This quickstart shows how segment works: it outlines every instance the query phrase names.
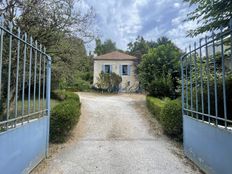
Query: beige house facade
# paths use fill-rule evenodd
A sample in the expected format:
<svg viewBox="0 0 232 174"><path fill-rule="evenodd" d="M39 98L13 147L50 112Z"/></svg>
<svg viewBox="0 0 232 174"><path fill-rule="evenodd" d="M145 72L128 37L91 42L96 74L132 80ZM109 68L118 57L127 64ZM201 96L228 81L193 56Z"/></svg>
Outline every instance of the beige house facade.
<svg viewBox="0 0 232 174"><path fill-rule="evenodd" d="M138 90L139 84L138 80L137 79L137 75L135 74L136 70L135 62L137 61L137 58L133 56L127 55L127 54L116 51L114 52L113 52L98 56L94 58L94 77L93 84L96 88L98 86L96 85L98 81L99 75L102 71L106 73L110 73L114 72L122 77L122 82L120 85L120 91L123 92L134 92Z"/></svg>

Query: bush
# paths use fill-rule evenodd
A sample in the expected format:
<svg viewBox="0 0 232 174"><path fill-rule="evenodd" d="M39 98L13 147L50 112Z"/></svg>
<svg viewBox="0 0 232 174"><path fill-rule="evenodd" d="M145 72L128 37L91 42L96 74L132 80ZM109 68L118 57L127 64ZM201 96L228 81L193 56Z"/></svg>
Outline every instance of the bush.
<svg viewBox="0 0 232 174"><path fill-rule="evenodd" d="M81 79L77 79L75 83L75 84L72 85L66 88L67 90L76 92L77 91L89 91L91 87L90 83L86 81Z"/></svg>
<svg viewBox="0 0 232 174"><path fill-rule="evenodd" d="M79 120L80 112L80 108L81 104L80 103L79 96L75 94L68 92L61 91L57 91L52 93L55 94L57 98L64 102L62 102L54 107L51 112L50 127L50 141L54 143L61 143L65 142L70 134L70 132L74 127L78 121Z"/></svg>
<svg viewBox="0 0 232 174"><path fill-rule="evenodd" d="M112 92L118 92L119 90L119 86L122 81L122 80L121 76L120 76L115 73L109 73L111 74L107 73L101 72L99 75L97 84L96 84L99 89L103 91Z"/></svg>
<svg viewBox="0 0 232 174"><path fill-rule="evenodd" d="M181 101L178 99L174 100L167 101L161 111L160 117L160 121L166 134L176 138L180 140L181 138L182 140L182 124L183 126L182 119L182 108Z"/></svg>
<svg viewBox="0 0 232 174"><path fill-rule="evenodd" d="M62 101L72 99L78 101L76 102L80 102L79 96L78 95L71 92L63 91L64 90L60 91L62 90L58 90L56 91L52 91L51 96L51 98L57 100Z"/></svg>
<svg viewBox="0 0 232 174"><path fill-rule="evenodd" d="M160 120L160 113L162 108L163 108L165 104L166 103L162 100L154 97L148 96L146 98L146 103L149 110L157 120Z"/></svg>
<svg viewBox="0 0 232 174"><path fill-rule="evenodd" d="M147 90L149 94L149 95L154 96L160 98L166 97L167 96L171 98L173 98L174 93L173 95L172 85L172 81L169 79L161 79L161 78L157 80L153 80L150 84L148 89Z"/></svg>
<svg viewBox="0 0 232 174"><path fill-rule="evenodd" d="M224 110L223 91L223 83L221 78L218 78L217 81L217 94L218 104L217 102L218 108L218 117L223 118L224 118ZM228 107L232 105L232 77L230 76L225 79L226 81L226 95L227 109L227 113L231 113L232 113L232 107ZM213 79L212 79L209 81L210 85L209 87L210 91L210 115L216 115L215 98L215 88ZM208 113L208 96L207 85L206 87L207 82L204 82L205 86L203 91L204 103L204 112L207 113ZM198 104L197 102L199 112L202 112L201 92L201 91L200 87L198 87L198 92L197 90L198 98ZM196 90L194 86L193 89L193 109L196 109ZM191 94L189 90L188 95L189 102L188 100L189 109L191 106ZM232 115L230 114L228 114L227 117L228 119L232 120ZM224 121L222 121L218 120L218 124L224 125ZM213 122L216 120L212 118L211 117L211 122ZM204 117L207 122L208 118L209 117ZM203 118L199 115L198 115L201 120Z"/></svg>

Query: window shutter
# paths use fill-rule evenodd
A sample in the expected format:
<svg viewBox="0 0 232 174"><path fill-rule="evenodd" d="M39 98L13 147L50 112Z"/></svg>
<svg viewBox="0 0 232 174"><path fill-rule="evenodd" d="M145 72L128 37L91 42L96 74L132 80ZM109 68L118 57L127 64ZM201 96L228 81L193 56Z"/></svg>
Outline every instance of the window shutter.
<svg viewBox="0 0 232 174"><path fill-rule="evenodd" d="M103 63L102 68L102 70L105 74L105 67Z"/></svg>
<svg viewBox="0 0 232 174"><path fill-rule="evenodd" d="M119 74L122 75L122 65L120 65L119 68Z"/></svg>
<svg viewBox="0 0 232 174"><path fill-rule="evenodd" d="M110 73L112 73L112 65L110 65Z"/></svg>
<svg viewBox="0 0 232 174"><path fill-rule="evenodd" d="M128 76L130 76L131 72L131 65L128 65Z"/></svg>

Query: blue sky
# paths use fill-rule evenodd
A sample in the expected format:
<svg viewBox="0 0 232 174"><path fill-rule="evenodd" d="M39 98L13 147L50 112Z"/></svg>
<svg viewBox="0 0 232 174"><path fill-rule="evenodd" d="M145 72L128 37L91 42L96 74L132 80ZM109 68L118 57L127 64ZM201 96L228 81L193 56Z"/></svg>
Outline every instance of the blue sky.
<svg viewBox="0 0 232 174"><path fill-rule="evenodd" d="M104 1L96 0L86 0L84 3L85 6L94 8L96 15L96 28L100 37L104 40L109 38L116 42L118 48L125 50L127 49L127 45L130 41L134 41L138 35L143 36L147 40L155 40L160 37L164 36L168 37L174 41L180 48L184 49L189 44L198 39L196 38L186 38L186 32L191 29L196 27L196 22L183 22L187 14L194 9L190 8L188 4L181 2L184 0L102 0Z"/></svg>

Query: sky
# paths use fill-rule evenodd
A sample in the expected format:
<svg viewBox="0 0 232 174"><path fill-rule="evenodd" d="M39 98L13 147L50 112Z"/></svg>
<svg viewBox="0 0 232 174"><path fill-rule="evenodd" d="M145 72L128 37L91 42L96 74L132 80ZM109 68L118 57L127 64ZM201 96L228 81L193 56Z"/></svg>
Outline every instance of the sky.
<svg viewBox="0 0 232 174"><path fill-rule="evenodd" d="M117 48L124 50L127 50L127 44L130 42L135 40L138 35L143 36L147 40L152 40L154 41L161 36L165 36L169 38L180 48L184 50L191 43L198 40L198 38L186 38L186 34L188 30L195 28L197 26L196 22L191 21L187 22L183 22L189 12L193 10L193 7L189 7L188 3L183 3L183 0L100 0L84 0L84 6L89 7L93 7L95 11L96 15L96 20L95 24L98 32L99 37L103 40L110 39L116 43Z"/></svg>

